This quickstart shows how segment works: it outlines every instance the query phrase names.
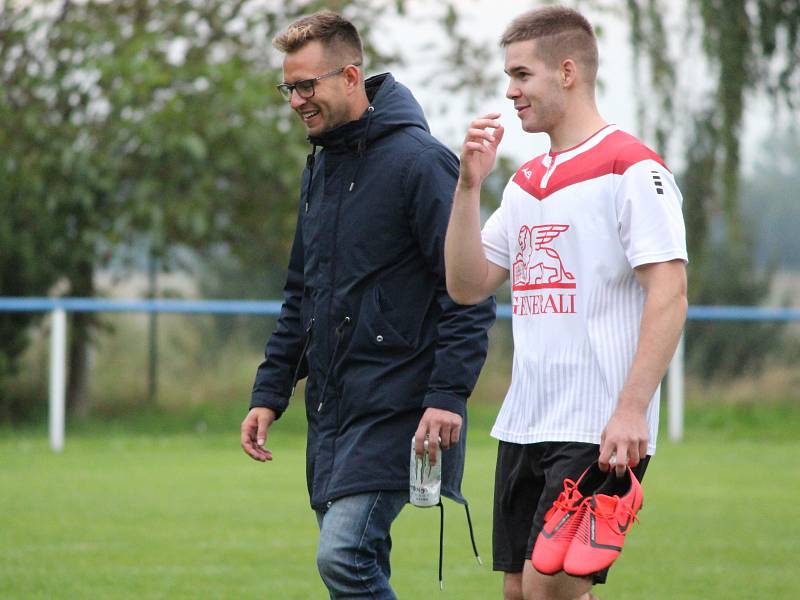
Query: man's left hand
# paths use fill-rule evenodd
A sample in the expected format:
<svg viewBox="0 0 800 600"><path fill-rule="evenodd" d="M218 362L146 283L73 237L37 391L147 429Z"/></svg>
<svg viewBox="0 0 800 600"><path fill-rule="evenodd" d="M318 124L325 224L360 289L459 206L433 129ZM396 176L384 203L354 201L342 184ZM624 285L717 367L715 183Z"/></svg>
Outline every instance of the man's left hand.
<svg viewBox="0 0 800 600"><path fill-rule="evenodd" d="M424 442L427 436L428 443L429 464L435 464L439 440L441 440L442 448L446 450L453 445L457 444L460 438L462 423L462 418L459 414L445 410L430 407L425 410L415 434L415 448L417 457L421 457L424 452Z"/></svg>

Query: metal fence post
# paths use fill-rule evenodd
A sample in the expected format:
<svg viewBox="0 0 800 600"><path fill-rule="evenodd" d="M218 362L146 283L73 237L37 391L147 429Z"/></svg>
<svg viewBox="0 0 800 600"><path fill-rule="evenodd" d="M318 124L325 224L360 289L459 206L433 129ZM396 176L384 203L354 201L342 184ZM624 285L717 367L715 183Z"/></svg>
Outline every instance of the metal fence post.
<svg viewBox="0 0 800 600"><path fill-rule="evenodd" d="M670 440L676 442L681 441L683 437L684 415L684 334L682 333L668 370L668 430Z"/></svg>
<svg viewBox="0 0 800 600"><path fill-rule="evenodd" d="M51 449L56 452L61 452L64 446L65 428L65 398L66 376L66 314L64 308L56 307L51 312L50 368L49 395L49 437Z"/></svg>

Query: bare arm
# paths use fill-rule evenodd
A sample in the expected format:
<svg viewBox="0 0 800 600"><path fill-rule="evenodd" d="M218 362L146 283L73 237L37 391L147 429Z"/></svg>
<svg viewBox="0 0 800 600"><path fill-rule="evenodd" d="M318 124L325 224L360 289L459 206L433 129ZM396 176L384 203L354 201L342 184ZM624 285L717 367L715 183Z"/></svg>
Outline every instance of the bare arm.
<svg viewBox="0 0 800 600"><path fill-rule="evenodd" d="M626 381L620 393L616 409L603 431L601 439L599 465L605 470L609 469L612 453L616 456L617 473L621 475L628 464L634 466L646 455L649 435L646 414L652 396L665 373L677 345L685 320L688 306L685 264L680 260L644 265L635 269L636 276L646 295L636 352Z"/></svg>
<svg viewBox="0 0 800 600"><path fill-rule="evenodd" d="M487 260L482 246L480 222L480 191L482 183L494 167L497 148L503 136L503 128L497 120L499 113L491 113L471 122L461 152L459 178L454 196L452 209L445 242L446 279L448 293L459 304L476 304L492 294L508 277L508 271Z"/></svg>

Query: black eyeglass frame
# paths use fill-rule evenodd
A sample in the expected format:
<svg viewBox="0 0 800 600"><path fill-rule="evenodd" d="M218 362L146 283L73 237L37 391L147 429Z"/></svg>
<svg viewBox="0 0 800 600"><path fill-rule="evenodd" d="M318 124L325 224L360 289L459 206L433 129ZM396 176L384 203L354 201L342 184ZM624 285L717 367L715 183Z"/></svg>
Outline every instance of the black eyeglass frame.
<svg viewBox="0 0 800 600"><path fill-rule="evenodd" d="M315 85L318 81L341 74L348 66L360 66L362 62L357 62L346 65L340 68L313 78L296 81L292 84L283 82L275 86L285 100L291 101L292 92L296 91L301 98L306 99L312 98L315 94ZM301 90L304 86L310 89L310 93Z"/></svg>

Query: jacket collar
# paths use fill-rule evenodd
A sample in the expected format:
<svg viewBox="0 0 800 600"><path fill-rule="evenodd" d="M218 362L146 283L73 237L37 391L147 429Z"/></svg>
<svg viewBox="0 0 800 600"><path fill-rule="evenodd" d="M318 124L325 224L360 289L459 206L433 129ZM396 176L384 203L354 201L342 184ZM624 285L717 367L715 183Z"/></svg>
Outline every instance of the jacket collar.
<svg viewBox="0 0 800 600"><path fill-rule="evenodd" d="M364 82L370 106L358 119L341 125L318 136L309 136L308 140L311 144L332 150L362 152L368 144L398 128L413 126L429 131L422 109L408 89L396 81L390 73L384 73L369 78Z"/></svg>

